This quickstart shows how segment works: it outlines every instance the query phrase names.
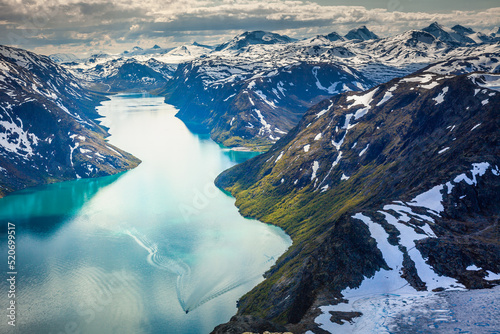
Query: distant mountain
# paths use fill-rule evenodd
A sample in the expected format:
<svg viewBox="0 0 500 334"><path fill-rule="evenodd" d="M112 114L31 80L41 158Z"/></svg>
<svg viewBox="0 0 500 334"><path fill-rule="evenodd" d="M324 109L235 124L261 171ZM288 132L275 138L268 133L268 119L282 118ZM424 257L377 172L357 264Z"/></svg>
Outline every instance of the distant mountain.
<svg viewBox="0 0 500 334"><path fill-rule="evenodd" d="M155 45L151 48L149 48L145 49L138 46L133 47L131 50L127 50L123 52L122 52L120 56L124 56L128 57L139 56L147 55L160 54L169 52L173 48L162 48L157 45Z"/></svg>
<svg viewBox="0 0 500 334"><path fill-rule="evenodd" d="M196 43L191 44L193 45L184 45L174 48L168 52L165 56L166 57L184 57L187 59L189 59L193 57L198 57L206 54L210 52L211 52L212 48L208 46L204 46Z"/></svg>
<svg viewBox="0 0 500 334"><path fill-rule="evenodd" d="M175 67L161 62L153 58L143 61L139 61L134 58L127 58L121 57L105 61L90 67L83 63L68 63L64 64L75 76L86 81L88 86L95 90L107 92L132 91L149 91L163 87L175 71Z"/></svg>
<svg viewBox="0 0 500 334"><path fill-rule="evenodd" d="M110 91L151 91L151 90L163 87L173 73L173 68L152 59L146 62L140 62L134 59L129 59L122 63L114 60L106 64L96 66L95 70L109 71L109 75L104 78L99 81L102 84L110 86ZM105 68L108 64L115 69Z"/></svg>
<svg viewBox="0 0 500 334"><path fill-rule="evenodd" d="M111 55L103 53L94 54L88 58L74 61L60 63L66 68L72 72L78 78L85 81L87 86L94 90L106 92L133 91L151 91L163 87L172 76L179 62L185 62L204 55L213 51L208 47L193 44L172 48L164 49L157 45L149 49L143 49L135 46L132 50L124 52L118 55Z"/></svg>
<svg viewBox="0 0 500 334"><path fill-rule="evenodd" d="M333 42L336 41L343 41L345 40L342 36L335 32L333 32L325 36L328 40Z"/></svg>
<svg viewBox="0 0 500 334"><path fill-rule="evenodd" d="M475 44L474 40L466 36L466 34L470 29L460 26L456 26L452 29L444 27L438 23L434 22L429 26L423 29L422 30L431 34L440 40L447 43L452 43L460 45Z"/></svg>
<svg viewBox="0 0 500 334"><path fill-rule="evenodd" d="M350 40L360 40L365 41L367 40L378 39L379 37L368 29L365 25L355 29L350 30L345 36L345 39Z"/></svg>
<svg viewBox="0 0 500 334"><path fill-rule="evenodd" d="M180 46L167 52L158 47L130 52L125 55L96 54L89 59L63 64L80 78L90 82L92 89L108 92L124 90L140 90L162 92L167 98L167 102L175 104L180 109L179 117L204 131L210 131L214 139L229 146L245 145L250 146L270 145L280 138L298 122L302 113L320 99L350 90L365 89L384 82L413 73L441 60L473 57L500 52L500 46L491 36L487 38L476 32L465 36L471 29L456 25L453 30L434 23L424 30L413 30L394 36L379 38L363 26L348 33L353 40L342 37L336 33L295 41L286 36L261 31L245 32L214 49L198 44ZM250 97L253 102L262 105L257 107L251 104L247 95L239 95L252 80L256 84L247 92L261 92L263 96ZM330 78L320 72L319 87L312 69L317 66L331 74ZM297 86L282 91L277 87L288 87L288 80ZM183 73L174 74L177 67L182 68ZM290 74L288 68L298 71ZM288 105L286 101L293 101L294 105ZM335 83L340 88L330 88ZM337 75L346 70L345 76ZM272 80L287 77L276 82ZM299 86L307 87L300 91Z"/></svg>
<svg viewBox="0 0 500 334"><path fill-rule="evenodd" d="M478 288L490 287L500 282L490 277L500 273L500 245L498 237L497 216L500 209L500 154L498 125L500 121L500 75L479 73L456 76L424 72L396 79L361 93L344 93L321 102L307 112L297 126L265 153L223 172L216 180L217 185L233 194L242 215L280 226L293 238L293 244L266 275L266 280L239 300L238 316L215 329L214 333L230 332L246 323L245 330L254 331L258 324L275 321L262 331L285 324L287 331L324 333L320 326L335 321L340 325L355 317L362 316L362 311L353 306L351 296L388 293L397 294L402 288L406 291L440 291L455 287ZM319 307L336 304L319 324L314 319L323 312ZM344 297L351 302L347 308Z"/></svg>
<svg viewBox="0 0 500 334"><path fill-rule="evenodd" d="M196 41L191 44L194 46L196 46L209 49L215 49L215 47L214 46L206 45L198 43Z"/></svg>
<svg viewBox="0 0 500 334"><path fill-rule="evenodd" d="M215 51L230 50L237 50L251 45L266 44L264 45L274 44L278 44L289 43L294 41L293 39L287 36L281 35L275 33L262 31L247 31L235 37L231 40L216 47Z"/></svg>
<svg viewBox="0 0 500 334"><path fill-rule="evenodd" d="M369 41L359 42L349 47L350 52L356 53L355 68L360 71L369 78L379 83L387 82L393 78L407 75L423 68L433 63L446 59L454 59L464 57L478 56L483 54L492 53L500 51L500 46L494 42L490 44L486 43L478 44L474 43L460 44L456 40L448 41L443 40L426 31L420 30L411 30L404 33L389 37Z"/></svg>
<svg viewBox="0 0 500 334"><path fill-rule="evenodd" d="M343 37L336 32L332 32L327 35L317 35L316 37L307 39L306 40L310 42L317 42L313 44L315 44L319 41L323 41L323 43L328 41L331 42L341 41L345 41L344 37Z"/></svg>
<svg viewBox="0 0 500 334"><path fill-rule="evenodd" d="M459 25L455 25L455 26L451 28L455 33L461 36L459 40L463 39L465 36L467 44L468 42L469 44L471 39L475 44L487 43L494 43L500 41L500 34L495 33L495 29L491 34L486 34L482 32L475 32L473 29Z"/></svg>
<svg viewBox="0 0 500 334"><path fill-rule="evenodd" d="M472 29L467 27L465 27L461 25L456 25L451 28L451 30L452 30L459 34L464 35L468 35L473 34L476 32Z"/></svg>
<svg viewBox="0 0 500 334"><path fill-rule="evenodd" d="M90 93L64 68L56 64L48 57L39 55L23 50L0 45L0 197L17 190L36 185L80 178L96 177L114 174L138 166L140 160L108 143L104 139L109 133L94 120L99 117L94 108L103 98Z"/></svg>
<svg viewBox="0 0 500 334"><path fill-rule="evenodd" d="M53 54L49 55L49 58L53 61L60 64L61 63L65 63L78 61L80 60L79 57L71 53L55 53L57 54Z"/></svg>
<svg viewBox="0 0 500 334"><path fill-rule="evenodd" d="M104 52L99 52L94 54L93 54L85 60L88 64L95 64L108 59L112 56Z"/></svg>

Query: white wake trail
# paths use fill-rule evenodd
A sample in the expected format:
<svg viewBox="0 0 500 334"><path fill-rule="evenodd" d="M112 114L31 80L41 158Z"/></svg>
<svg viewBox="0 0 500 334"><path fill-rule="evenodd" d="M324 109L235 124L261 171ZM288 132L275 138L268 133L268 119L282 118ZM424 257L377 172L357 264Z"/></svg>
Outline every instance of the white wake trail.
<svg viewBox="0 0 500 334"><path fill-rule="evenodd" d="M216 298L247 283L258 279L262 275L260 274L241 279L230 279L225 282L223 276L217 278L212 275L204 276L202 284L195 284L195 288L189 293L189 297L185 299L186 291L193 279L190 266L180 259L164 254L168 253L164 248L160 249L157 243L153 242L146 236L135 229L125 230L125 233L134 239L138 245L145 249L148 253L147 260L151 265L162 270L165 270L177 276L176 285L176 291L178 300L181 307L185 313L192 311L211 300ZM266 263L276 260L274 256L269 256L265 255L267 259L263 262ZM255 258L246 266L250 268L255 266ZM214 268L206 272L207 274L213 273Z"/></svg>

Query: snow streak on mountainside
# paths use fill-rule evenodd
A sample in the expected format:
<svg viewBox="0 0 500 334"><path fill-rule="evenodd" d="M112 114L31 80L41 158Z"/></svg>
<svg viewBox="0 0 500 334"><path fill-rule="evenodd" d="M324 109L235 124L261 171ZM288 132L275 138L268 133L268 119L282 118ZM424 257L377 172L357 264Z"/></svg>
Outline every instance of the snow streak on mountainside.
<svg viewBox="0 0 500 334"><path fill-rule="evenodd" d="M53 62L47 57L38 55L24 50L0 46L0 196L33 185L77 178L101 176L113 174L137 166L139 160L105 142L104 138L108 133L93 120L98 116L94 109L101 99L91 94L66 70Z"/></svg>
<svg viewBox="0 0 500 334"><path fill-rule="evenodd" d="M356 307L358 298L376 297L382 294L428 292L459 288L485 288L500 283L500 244L498 238L498 221L500 186L499 115L500 97L500 75L479 73L456 75L422 72L389 82L364 92L341 94L320 103L308 111L298 125L266 153L222 173L216 181L217 185L232 192L243 215L257 218L284 228L294 241L293 245L268 274L265 282L240 299L239 315L251 314L284 324L293 332L350 331L340 325L362 315ZM334 305L323 309L324 314L318 318L318 306Z"/></svg>

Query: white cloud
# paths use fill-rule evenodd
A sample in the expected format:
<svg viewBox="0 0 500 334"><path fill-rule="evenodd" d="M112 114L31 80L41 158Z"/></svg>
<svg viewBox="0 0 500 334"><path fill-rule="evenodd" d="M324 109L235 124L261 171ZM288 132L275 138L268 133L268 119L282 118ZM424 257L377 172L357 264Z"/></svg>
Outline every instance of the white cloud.
<svg viewBox="0 0 500 334"><path fill-rule="evenodd" d="M136 43L141 40L154 42L168 38L174 42L190 42L195 36L199 42L219 40L234 32L259 29L286 32L294 37L305 37L314 34L335 31L343 34L354 27L364 24L381 36L394 34L410 29L419 29L435 21L450 26L458 23L479 30L500 25L500 8L470 11L450 11L446 13L401 12L378 8L370 9L359 6L323 6L313 2L278 0L175 0L168 1L144 0L139 2L130 0L94 0L83 2L79 0L34 0L28 3L15 0L4 0L0 7L0 44L13 44L13 40L21 47L42 49L58 46L82 43L89 45L106 46L112 45L118 49L125 43Z"/></svg>

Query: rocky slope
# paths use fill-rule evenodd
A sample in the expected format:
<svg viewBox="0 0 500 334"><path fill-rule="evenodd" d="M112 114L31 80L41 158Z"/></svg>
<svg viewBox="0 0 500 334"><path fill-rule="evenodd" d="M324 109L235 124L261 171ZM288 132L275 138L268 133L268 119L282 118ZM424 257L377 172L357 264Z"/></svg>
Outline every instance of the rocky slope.
<svg viewBox="0 0 500 334"><path fill-rule="evenodd" d="M69 72L46 57L23 50L4 46L0 47L0 196L29 186L73 179L111 175L134 167L141 163L137 158L105 142L107 131L94 120L99 117L94 108L104 98L92 94L82 86Z"/></svg>
<svg viewBox="0 0 500 334"><path fill-rule="evenodd" d="M345 93L323 101L309 110L295 128L273 146L268 152L223 172L216 180L217 185L232 193L242 214L282 227L293 238L293 245L266 275L266 280L240 299L238 316L251 315L283 325L296 333L311 332L320 333L345 323L361 315L352 304L355 294L380 294L397 291L438 291L457 287L484 288L500 283L499 203L497 199L500 194L500 162L499 137L500 75L480 73L456 75L439 75L429 71L390 81L363 93ZM238 325L238 317L219 327L216 332L226 332ZM317 308L325 305L335 305L330 308Z"/></svg>

